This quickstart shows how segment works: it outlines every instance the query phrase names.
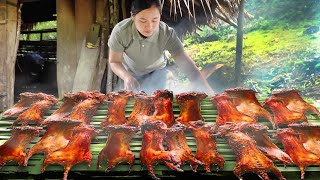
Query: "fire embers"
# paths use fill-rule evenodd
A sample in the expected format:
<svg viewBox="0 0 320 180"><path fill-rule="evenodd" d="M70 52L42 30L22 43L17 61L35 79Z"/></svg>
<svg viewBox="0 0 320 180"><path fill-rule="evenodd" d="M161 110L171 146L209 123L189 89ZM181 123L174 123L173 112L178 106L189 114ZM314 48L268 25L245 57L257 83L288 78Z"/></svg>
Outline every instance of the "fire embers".
<svg viewBox="0 0 320 180"><path fill-rule="evenodd" d="M252 138L246 133L241 131L242 127L243 128L241 123L228 123L221 125L218 129L218 134L225 138L225 139L232 149L236 156L236 166L234 169L234 174L240 179L242 179L242 175L248 172L252 172L258 175L262 179L266 180L269 179L267 172L272 172L280 179L285 179L277 168L273 163L271 159L270 159L264 154L256 147L256 141Z"/></svg>
<svg viewBox="0 0 320 180"><path fill-rule="evenodd" d="M265 100L265 101L262 105L266 108L270 109L273 112L275 125L278 127L282 125L286 126L297 122L302 121L308 122L307 118L305 115L306 112L312 112L316 114L320 117L320 112L313 106L304 101L300 95L298 90L290 89L285 89L281 90L272 92L272 96Z"/></svg>

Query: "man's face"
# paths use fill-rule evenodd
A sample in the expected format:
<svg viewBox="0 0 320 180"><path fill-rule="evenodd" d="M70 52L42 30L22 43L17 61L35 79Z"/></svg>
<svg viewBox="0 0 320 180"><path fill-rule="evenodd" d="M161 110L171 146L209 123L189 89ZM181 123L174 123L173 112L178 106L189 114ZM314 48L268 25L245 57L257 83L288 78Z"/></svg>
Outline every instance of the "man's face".
<svg viewBox="0 0 320 180"><path fill-rule="evenodd" d="M137 29L143 36L148 37L152 36L155 31L159 28L160 19L161 15L159 10L157 7L153 6L148 9L146 9L140 12L134 16L132 16L132 18L135 23Z"/></svg>

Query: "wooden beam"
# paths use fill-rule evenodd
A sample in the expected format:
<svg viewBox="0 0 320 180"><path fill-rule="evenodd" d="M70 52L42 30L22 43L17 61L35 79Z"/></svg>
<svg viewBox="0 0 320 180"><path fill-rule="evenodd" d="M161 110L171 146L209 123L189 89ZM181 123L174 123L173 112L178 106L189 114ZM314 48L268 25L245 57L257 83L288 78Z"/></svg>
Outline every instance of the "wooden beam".
<svg viewBox="0 0 320 180"><path fill-rule="evenodd" d="M7 27L6 22L6 1L2 0L0 2L0 27L0 72L0 95L1 93L0 100L0 112L6 110L7 108L6 98L7 94L7 88L6 69L7 49L7 35L6 31Z"/></svg>
<svg viewBox="0 0 320 180"><path fill-rule="evenodd" d="M76 71L77 63L76 33L75 20L74 1L57 0L57 75L58 95L61 99L65 93L72 90L73 82Z"/></svg>

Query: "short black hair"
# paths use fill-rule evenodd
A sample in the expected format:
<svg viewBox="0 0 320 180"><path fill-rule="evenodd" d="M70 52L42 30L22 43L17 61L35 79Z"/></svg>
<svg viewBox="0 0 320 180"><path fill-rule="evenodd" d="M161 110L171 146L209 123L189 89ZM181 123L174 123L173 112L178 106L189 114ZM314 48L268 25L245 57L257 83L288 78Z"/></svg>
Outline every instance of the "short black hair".
<svg viewBox="0 0 320 180"><path fill-rule="evenodd" d="M156 6L159 10L161 14L161 4L160 0L133 0L132 4L131 5L131 15L133 16L144 10L149 8L153 6Z"/></svg>

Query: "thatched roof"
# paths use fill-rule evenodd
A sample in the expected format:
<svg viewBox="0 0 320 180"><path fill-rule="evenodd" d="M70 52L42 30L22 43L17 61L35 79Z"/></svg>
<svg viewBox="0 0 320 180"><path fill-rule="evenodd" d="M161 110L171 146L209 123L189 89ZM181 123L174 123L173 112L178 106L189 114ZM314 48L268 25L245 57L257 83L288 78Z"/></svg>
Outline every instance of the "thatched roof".
<svg viewBox="0 0 320 180"><path fill-rule="evenodd" d="M162 21L166 22L176 30L179 35L183 35L188 32L194 31L199 26L204 25L208 25L213 26L217 23L218 19L222 20L228 23L233 26L236 26L236 19L238 12L238 7L241 0L161 0L163 7ZM24 3L22 7L22 19L24 23L29 23L33 24L39 22L52 20L56 20L56 4L55 0L21 0L22 3ZM132 0L116 0L119 4L118 8L127 10L127 16L129 16L130 9ZM127 17L120 17L119 20Z"/></svg>
<svg viewBox="0 0 320 180"><path fill-rule="evenodd" d="M178 34L184 34L188 32L194 31L198 26L205 25L213 26L217 23L219 19L224 21L235 27L236 27L236 21L238 13L238 7L240 3L240 0L162 0L163 6L163 11L162 20L167 23L171 26L174 27Z"/></svg>

